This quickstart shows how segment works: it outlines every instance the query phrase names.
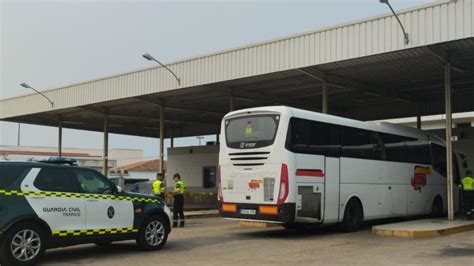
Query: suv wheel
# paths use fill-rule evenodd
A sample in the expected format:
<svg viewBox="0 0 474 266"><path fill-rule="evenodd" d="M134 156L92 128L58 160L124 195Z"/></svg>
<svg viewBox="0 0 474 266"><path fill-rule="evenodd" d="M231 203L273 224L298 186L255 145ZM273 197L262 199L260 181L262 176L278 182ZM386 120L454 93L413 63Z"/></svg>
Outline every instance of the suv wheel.
<svg viewBox="0 0 474 266"><path fill-rule="evenodd" d="M162 248L165 244L167 240L168 236L168 232L166 229L166 224L164 219L160 216L153 215L146 219L139 231L139 234L137 239L137 243L140 248L146 251L158 250Z"/></svg>
<svg viewBox="0 0 474 266"><path fill-rule="evenodd" d="M45 242L46 237L43 229L35 224L31 223L21 223L12 227L6 234L0 250L0 260L6 265L32 265L36 263L38 259L42 256L45 250L46 243Z"/></svg>

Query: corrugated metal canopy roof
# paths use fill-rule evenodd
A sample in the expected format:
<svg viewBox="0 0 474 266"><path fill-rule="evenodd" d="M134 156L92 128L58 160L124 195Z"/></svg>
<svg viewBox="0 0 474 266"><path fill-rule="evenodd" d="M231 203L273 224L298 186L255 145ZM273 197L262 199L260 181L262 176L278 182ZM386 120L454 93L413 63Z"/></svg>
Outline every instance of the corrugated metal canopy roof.
<svg viewBox="0 0 474 266"><path fill-rule="evenodd" d="M0 120L56 126L61 119L63 127L98 131L102 131L104 114L109 116L110 132L124 134L155 137L159 136L159 105L165 104L166 135L178 137L218 133L220 119L229 109L229 95L234 95L237 109L267 105L285 105L317 111L321 110L321 78L329 82L329 113L362 120L383 119L444 113L444 64L448 59L454 66L452 77L453 95L453 112L474 111L474 20L474 6L472 0L460 0L455 2L445 1L405 11L400 15L410 35L410 45L404 46L401 32L392 16L386 15L294 36L170 64L184 82L178 89L174 78L160 68L152 68L74 85L45 92L55 103L54 110L37 94L1 100Z"/></svg>

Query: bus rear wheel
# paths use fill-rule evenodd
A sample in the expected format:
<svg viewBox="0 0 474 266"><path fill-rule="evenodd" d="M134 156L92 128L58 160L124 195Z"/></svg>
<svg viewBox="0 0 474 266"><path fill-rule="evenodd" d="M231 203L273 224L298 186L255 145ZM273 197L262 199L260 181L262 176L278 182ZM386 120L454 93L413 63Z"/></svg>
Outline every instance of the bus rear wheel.
<svg viewBox="0 0 474 266"><path fill-rule="evenodd" d="M353 232L357 231L362 223L363 219L363 210L361 205L357 200L351 199L347 205L344 212L344 217L342 222L339 227L344 232Z"/></svg>

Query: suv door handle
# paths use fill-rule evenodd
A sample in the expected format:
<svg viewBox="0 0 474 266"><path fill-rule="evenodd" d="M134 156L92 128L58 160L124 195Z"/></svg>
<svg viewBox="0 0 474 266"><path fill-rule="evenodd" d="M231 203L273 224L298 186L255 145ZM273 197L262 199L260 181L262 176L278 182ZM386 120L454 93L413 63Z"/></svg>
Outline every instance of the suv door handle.
<svg viewBox="0 0 474 266"><path fill-rule="evenodd" d="M97 199L87 199L88 202L96 202L99 200Z"/></svg>

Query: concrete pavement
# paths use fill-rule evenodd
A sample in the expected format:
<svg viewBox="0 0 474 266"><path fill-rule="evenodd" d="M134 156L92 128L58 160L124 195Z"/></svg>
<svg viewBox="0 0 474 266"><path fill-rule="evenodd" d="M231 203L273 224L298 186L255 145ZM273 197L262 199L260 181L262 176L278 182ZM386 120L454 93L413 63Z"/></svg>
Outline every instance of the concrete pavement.
<svg viewBox="0 0 474 266"><path fill-rule="evenodd" d="M474 265L474 231L437 238L391 238L371 234L370 226L366 226L363 230L353 233L341 233L333 228L320 228L307 231L291 231L279 228L268 228L262 229L241 227L238 222L225 220L219 218L189 219L187 227L174 229L165 248L157 252L142 252L136 246L134 241L115 243L107 247L97 247L93 245L85 245L48 251L42 265L132 265L201 265L244 264L253 265L258 264L298 265L357 264L371 265L420 264L441 264Z"/></svg>

